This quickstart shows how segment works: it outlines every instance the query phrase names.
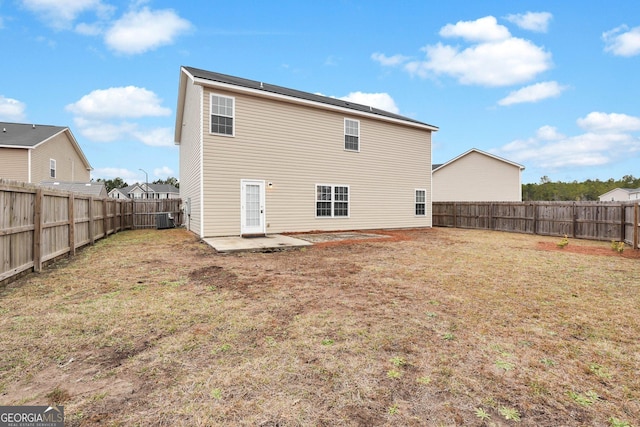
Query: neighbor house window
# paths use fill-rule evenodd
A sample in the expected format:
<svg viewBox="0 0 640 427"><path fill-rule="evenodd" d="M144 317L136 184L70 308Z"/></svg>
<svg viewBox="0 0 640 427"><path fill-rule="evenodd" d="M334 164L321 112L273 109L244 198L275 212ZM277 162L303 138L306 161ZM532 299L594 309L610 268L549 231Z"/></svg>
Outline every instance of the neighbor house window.
<svg viewBox="0 0 640 427"><path fill-rule="evenodd" d="M344 124L344 138L345 142L344 149L351 151L359 151L359 135L360 137L359 128L359 121L349 119L345 119Z"/></svg>
<svg viewBox="0 0 640 427"><path fill-rule="evenodd" d="M316 185L316 217L349 217L349 186L327 185Z"/></svg>
<svg viewBox="0 0 640 427"><path fill-rule="evenodd" d="M56 178L56 160L52 159L50 159L50 177L52 178Z"/></svg>
<svg viewBox="0 0 640 427"><path fill-rule="evenodd" d="M234 99L235 98L211 94L211 133L216 134L227 135L234 136Z"/></svg>
<svg viewBox="0 0 640 427"><path fill-rule="evenodd" d="M415 192L415 216L426 216L426 190L421 189L417 189Z"/></svg>

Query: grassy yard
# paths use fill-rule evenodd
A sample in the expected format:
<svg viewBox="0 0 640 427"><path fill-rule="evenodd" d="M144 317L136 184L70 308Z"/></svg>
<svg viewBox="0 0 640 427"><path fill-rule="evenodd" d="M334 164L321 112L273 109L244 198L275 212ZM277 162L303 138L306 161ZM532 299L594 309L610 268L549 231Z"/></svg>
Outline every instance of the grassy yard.
<svg viewBox="0 0 640 427"><path fill-rule="evenodd" d="M563 251L556 247L557 238L469 230L435 229L390 233L396 238L325 245L285 252L220 255L183 230L128 231L105 239L41 274L32 274L0 289L0 405L63 403L69 426L236 426L435 426L439 425L604 426L640 425L640 261L611 251L608 243L571 240Z"/></svg>

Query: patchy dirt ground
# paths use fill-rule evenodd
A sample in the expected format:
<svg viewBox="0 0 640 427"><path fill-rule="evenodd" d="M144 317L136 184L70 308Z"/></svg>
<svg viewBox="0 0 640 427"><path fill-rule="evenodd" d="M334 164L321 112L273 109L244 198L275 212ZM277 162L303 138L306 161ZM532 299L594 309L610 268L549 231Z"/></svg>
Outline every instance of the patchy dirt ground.
<svg viewBox="0 0 640 427"><path fill-rule="evenodd" d="M122 425L207 426L215 425L280 426L470 425L589 426L637 425L640 414L640 324L640 265L630 249L619 255L606 243L573 240L561 251L555 238L470 230L436 229L380 232L388 237L343 236L348 240L327 239L310 248L272 253L219 254L183 230L136 231L117 234L40 274L27 276L0 290L0 405L64 403L68 426Z"/></svg>

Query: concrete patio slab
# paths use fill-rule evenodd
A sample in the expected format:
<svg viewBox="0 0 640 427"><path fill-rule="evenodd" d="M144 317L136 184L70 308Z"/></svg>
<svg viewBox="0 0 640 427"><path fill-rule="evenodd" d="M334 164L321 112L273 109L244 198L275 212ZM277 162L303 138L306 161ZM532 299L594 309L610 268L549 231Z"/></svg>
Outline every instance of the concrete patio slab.
<svg viewBox="0 0 640 427"><path fill-rule="evenodd" d="M241 251L252 252L264 252L309 246L313 244L311 242L287 236L276 234L263 237L257 237L245 238L237 236L226 237L204 238L203 240L218 252L222 253L243 252Z"/></svg>

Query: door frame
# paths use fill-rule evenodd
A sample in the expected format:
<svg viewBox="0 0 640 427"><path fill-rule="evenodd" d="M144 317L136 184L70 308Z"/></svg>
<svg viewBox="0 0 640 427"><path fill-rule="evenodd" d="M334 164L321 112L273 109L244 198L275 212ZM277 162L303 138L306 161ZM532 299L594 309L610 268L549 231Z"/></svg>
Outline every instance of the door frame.
<svg viewBox="0 0 640 427"><path fill-rule="evenodd" d="M265 182L264 180L250 179L241 179L240 188L240 203L241 213L240 217L241 221L240 228L240 236L262 235L266 235L266 211ZM245 227L246 219L246 185L258 185L260 193L260 225L257 227Z"/></svg>

